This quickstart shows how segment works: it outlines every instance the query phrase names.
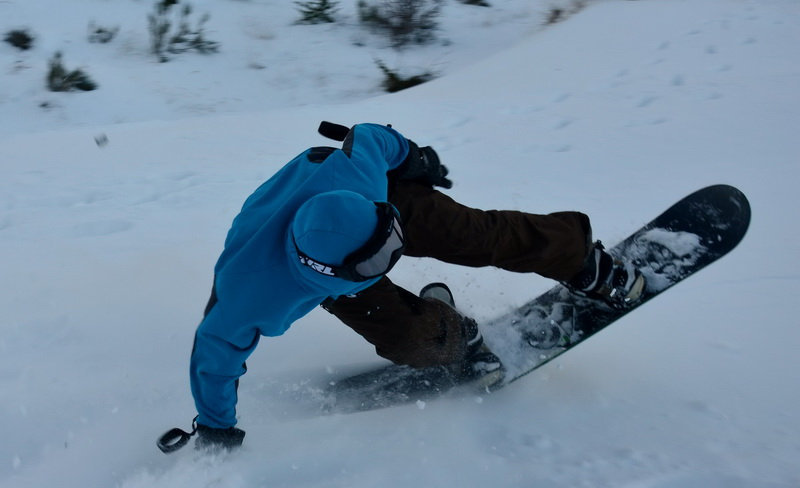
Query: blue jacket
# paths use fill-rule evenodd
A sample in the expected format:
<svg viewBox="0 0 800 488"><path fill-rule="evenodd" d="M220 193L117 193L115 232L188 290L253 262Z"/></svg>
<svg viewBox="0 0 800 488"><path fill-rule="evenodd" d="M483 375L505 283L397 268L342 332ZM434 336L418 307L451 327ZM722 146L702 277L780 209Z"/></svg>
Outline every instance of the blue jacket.
<svg viewBox="0 0 800 488"><path fill-rule="evenodd" d="M408 154L408 143L402 135L388 127L371 124L359 124L354 127L341 150L312 148L297 156L248 197L228 233L223 251L215 267L215 286L217 302L198 327L190 362L191 389L199 415L198 423L215 428L227 428L236 424L237 380L245 371L245 361L256 347L261 336L278 336L327 298L356 293L372 285L378 279L357 283L322 275L300 264L290 230L302 204L322 193L341 190L356 193L371 201L385 201L387 197L387 172L399 166Z"/></svg>

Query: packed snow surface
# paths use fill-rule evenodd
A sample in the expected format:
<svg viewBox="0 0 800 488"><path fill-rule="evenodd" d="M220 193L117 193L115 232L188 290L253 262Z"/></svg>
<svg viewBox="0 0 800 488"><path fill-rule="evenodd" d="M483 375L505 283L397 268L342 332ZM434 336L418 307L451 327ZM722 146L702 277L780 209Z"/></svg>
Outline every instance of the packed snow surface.
<svg viewBox="0 0 800 488"><path fill-rule="evenodd" d="M338 24L299 27L293 1L194 1L196 13L210 12L206 36L221 43L220 54L186 53L160 64L148 52L146 18L153 2L128 0L0 0L0 31L27 27L36 37L33 50L23 52L0 42L0 486L9 488L76 487L460 487L787 488L800 486L800 325L795 308L800 291L800 234L796 221L800 157L800 6L796 0L601 0L549 27L541 24L553 2L490 0L490 9L445 1L438 42L396 51L357 24L354 2L343 2ZM227 228L248 194L292 157L309 146L327 144L314 130L322 119L348 124L367 121L389 123L416 142L436 148L456 184L448 193L468 206L536 211L582 210L592 217L595 236L611 246L690 191L723 182L739 187L750 199L754 217L747 237L732 253L531 375L496 394L442 399L352 415L297 415L305 406L279 394L381 361L369 345L321 309L308 314L283 337L263 340L241 382L238 413L247 437L240 452L206 456L189 448L167 457L155 448L155 438L173 426L188 428L195 412L188 385L188 358ZM413 291L434 280L449 283L461 308L481 321L491 320L552 286L542 277L407 258L390 275ZM43 85L48 60L59 49L68 68L82 67L101 87L93 92L51 93ZM428 70L436 80L393 95L382 94L375 58L408 75ZM110 44L89 44L85 32L89 22L121 28Z"/></svg>

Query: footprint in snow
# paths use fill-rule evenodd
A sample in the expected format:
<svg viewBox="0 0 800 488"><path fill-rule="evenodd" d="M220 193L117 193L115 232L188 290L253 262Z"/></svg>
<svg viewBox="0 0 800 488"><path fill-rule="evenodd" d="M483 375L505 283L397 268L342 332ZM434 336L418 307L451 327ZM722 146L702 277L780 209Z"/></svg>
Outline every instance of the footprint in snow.
<svg viewBox="0 0 800 488"><path fill-rule="evenodd" d="M561 93L552 100L556 103L560 103L565 101L571 97L571 93Z"/></svg>
<svg viewBox="0 0 800 488"><path fill-rule="evenodd" d="M571 119L563 119L554 125L553 129L556 130L560 130L565 128L573 124L574 121Z"/></svg>
<svg viewBox="0 0 800 488"><path fill-rule="evenodd" d="M654 96L646 96L640 100L636 106L638 107L636 108L643 108L647 107L651 105L657 100L658 100L658 97Z"/></svg>
<svg viewBox="0 0 800 488"><path fill-rule="evenodd" d="M72 231L72 235L75 237L97 237L110 235L126 231L134 226L131 222L123 220L104 220L100 221L87 222L73 226Z"/></svg>

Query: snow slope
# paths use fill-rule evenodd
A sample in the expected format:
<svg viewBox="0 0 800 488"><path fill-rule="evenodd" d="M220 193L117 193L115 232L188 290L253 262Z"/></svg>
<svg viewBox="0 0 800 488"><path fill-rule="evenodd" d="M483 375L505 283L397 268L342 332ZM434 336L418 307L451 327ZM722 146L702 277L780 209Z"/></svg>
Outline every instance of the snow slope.
<svg viewBox="0 0 800 488"><path fill-rule="evenodd" d="M0 487L374 487L442 486L683 488L800 486L799 335L792 302L800 292L800 236L796 224L800 113L800 4L792 0L600 1L564 22L540 31L534 14L516 18L525 2L492 12L497 24L483 25L488 39L499 39L504 26L517 26L518 43L469 64L468 22L452 29L452 69L431 83L390 96L361 92L329 104L371 68L331 75L327 96L300 82L286 89L290 94L270 106L244 89L241 102L209 108L202 117L184 107L237 93L211 81L169 93L175 103L166 105L151 87L163 75L163 85L176 86L207 63L236 63L237 50L212 59L185 57L159 75L113 56L91 67L131 83L125 90L61 95L16 91L18 72L0 77L0 310ZM744 242L728 256L514 386L485 397L449 399L367 413L308 418L282 394L360 364L380 363L369 346L323 311L312 312L281 338L262 341L241 384L239 414L247 436L243 450L230 455L202 456L189 449L168 457L155 450L155 438L173 425L187 427L194 413L186 376L192 337L207 297L213 265L230 221L249 192L304 147L325 143L314 131L319 120L388 122L418 142L435 146L457 182L449 194L469 205L546 212L575 208L591 214L597 237L613 244L688 192L715 182L736 185L750 197L754 218ZM392 273L392 279L414 290L435 279L450 282L459 302L479 320L489 319L551 286L543 277L455 267L429 260L404 259ZM26 22L10 15L45 15L48 2L0 2L1 27ZM213 18L242 19L234 8L253 9L268 2L228 2ZM253 69L227 73L233 86L251 86ZM142 2L85 2L122 13ZM56 101L58 116L30 108L43 98ZM454 21L472 14L451 5ZM17 55L2 47L6 68ZM94 142L101 133L109 139L103 147ZM281 41L287 27L272 27Z"/></svg>

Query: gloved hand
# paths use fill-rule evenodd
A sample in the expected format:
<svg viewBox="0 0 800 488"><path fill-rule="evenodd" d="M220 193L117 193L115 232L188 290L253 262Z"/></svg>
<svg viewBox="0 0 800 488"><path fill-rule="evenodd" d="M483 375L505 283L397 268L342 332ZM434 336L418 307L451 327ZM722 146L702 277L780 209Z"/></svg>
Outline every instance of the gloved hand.
<svg viewBox="0 0 800 488"><path fill-rule="evenodd" d="M213 428L199 424L197 426L197 439L195 442L195 449L210 449L214 450L221 449L231 450L241 446L245 436L245 431L235 427L231 427L224 429Z"/></svg>
<svg viewBox="0 0 800 488"><path fill-rule="evenodd" d="M438 155L430 146L420 147L411 140L407 140L409 147L409 153L401 165L391 172L400 180L414 180L434 186L452 188L452 181L446 177L449 171L440 161ZM351 129L339 124L323 121L317 131L324 136L339 141L344 141Z"/></svg>
<svg viewBox="0 0 800 488"><path fill-rule="evenodd" d="M397 175L400 180L412 180L422 182L434 186L439 186L445 188L452 188L452 181L445 177L449 172L447 168L441 163L437 154L430 146L420 147L412 141L408 139L409 151L408 155L404 161L397 169Z"/></svg>

